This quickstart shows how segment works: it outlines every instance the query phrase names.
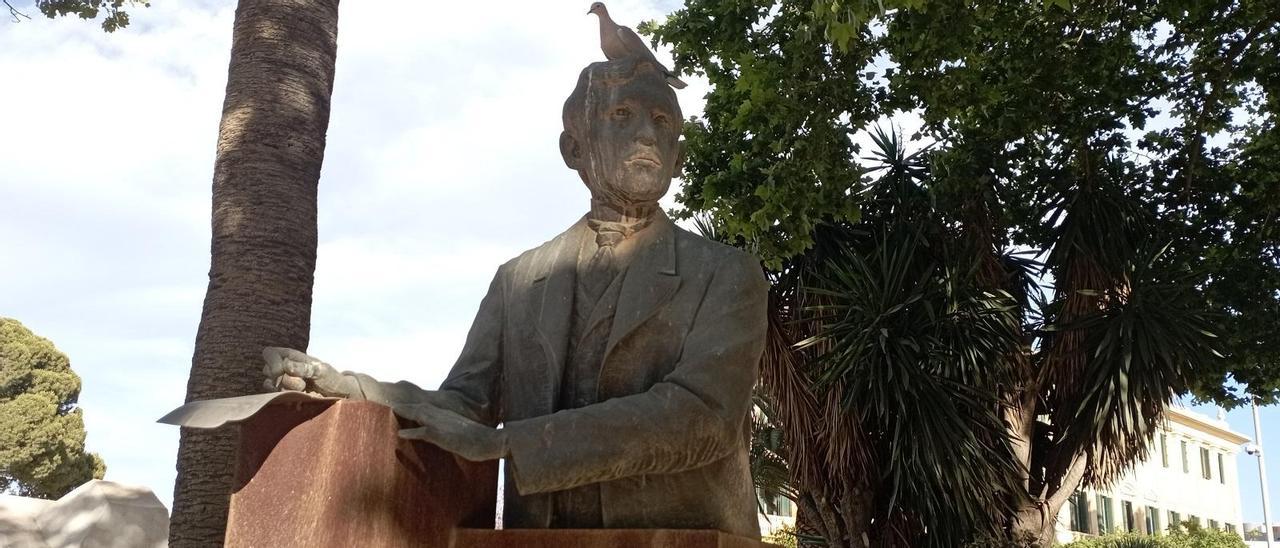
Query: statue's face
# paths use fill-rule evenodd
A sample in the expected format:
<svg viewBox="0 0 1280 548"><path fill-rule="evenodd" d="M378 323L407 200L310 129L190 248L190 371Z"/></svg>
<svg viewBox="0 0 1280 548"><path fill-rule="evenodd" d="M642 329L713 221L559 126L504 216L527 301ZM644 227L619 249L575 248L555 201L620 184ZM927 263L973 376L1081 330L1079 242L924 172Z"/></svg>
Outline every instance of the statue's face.
<svg viewBox="0 0 1280 548"><path fill-rule="evenodd" d="M595 108L588 120L588 133L584 143L586 165L581 166L585 181L596 197L616 205L625 205L656 201L667 193L672 178L678 173L682 161L681 122L680 113L673 94L660 77L638 77L626 83L608 88L596 96Z"/></svg>

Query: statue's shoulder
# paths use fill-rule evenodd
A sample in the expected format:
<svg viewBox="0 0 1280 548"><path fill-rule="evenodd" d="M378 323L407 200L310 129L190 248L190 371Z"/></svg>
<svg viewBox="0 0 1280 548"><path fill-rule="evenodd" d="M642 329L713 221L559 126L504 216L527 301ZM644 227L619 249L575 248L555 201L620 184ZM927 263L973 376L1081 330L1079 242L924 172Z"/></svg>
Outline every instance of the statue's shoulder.
<svg viewBox="0 0 1280 548"><path fill-rule="evenodd" d="M676 236L676 245L682 264L693 265L700 265L713 269L722 264L741 265L748 266L753 269L758 268L759 259L753 255L743 250L705 237L682 228L677 225L672 225Z"/></svg>
<svg viewBox="0 0 1280 548"><path fill-rule="evenodd" d="M515 280L521 280L530 281L545 276L562 252L574 246L578 241L575 232L581 229L581 222L574 225L549 240L514 257L499 267L499 275L506 275Z"/></svg>

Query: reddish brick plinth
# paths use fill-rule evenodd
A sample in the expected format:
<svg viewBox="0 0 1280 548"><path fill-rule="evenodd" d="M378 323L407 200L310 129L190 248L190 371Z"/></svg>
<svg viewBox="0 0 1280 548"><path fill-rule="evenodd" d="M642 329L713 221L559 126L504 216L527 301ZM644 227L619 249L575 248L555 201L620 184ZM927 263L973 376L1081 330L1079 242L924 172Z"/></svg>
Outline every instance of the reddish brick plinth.
<svg viewBox="0 0 1280 548"><path fill-rule="evenodd" d="M616 547L639 548L778 548L777 546L713 530L631 529L613 529L591 530L548 529L544 530L520 529L498 530L456 529L452 548L612 548Z"/></svg>
<svg viewBox="0 0 1280 548"><path fill-rule="evenodd" d="M497 478L496 462L470 463L428 444L401 440L396 435L402 424L386 406L356 401L340 401L270 406L242 425L236 489L232 496L225 545L233 547L335 546L388 547L447 547L454 526L493 528Z"/></svg>
<svg viewBox="0 0 1280 548"><path fill-rule="evenodd" d="M765 548L771 545L711 530L562 530L493 530L497 477L496 462L474 463L457 458L429 444L398 439L397 430L406 426L387 407L358 400L271 405L242 425L235 491L231 498L226 547L505 548Z"/></svg>

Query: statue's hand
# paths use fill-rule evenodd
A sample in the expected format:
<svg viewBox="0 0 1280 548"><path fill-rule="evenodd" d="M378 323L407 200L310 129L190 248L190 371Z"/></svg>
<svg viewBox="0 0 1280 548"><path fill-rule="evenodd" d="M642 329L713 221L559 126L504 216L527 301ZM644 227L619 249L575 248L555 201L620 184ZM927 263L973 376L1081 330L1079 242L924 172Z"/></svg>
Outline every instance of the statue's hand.
<svg viewBox="0 0 1280 548"><path fill-rule="evenodd" d="M263 372L266 377L265 385L270 390L288 390L314 392L322 396L347 398L359 391L354 379L339 372L323 361L296 350L278 347L265 347L262 353L265 363Z"/></svg>
<svg viewBox="0 0 1280 548"><path fill-rule="evenodd" d="M469 461L478 462L501 459L507 455L507 444L505 432L468 419L454 412L428 404L407 404L396 406L392 409L398 416L419 423L422 427L399 430L400 438L428 441Z"/></svg>

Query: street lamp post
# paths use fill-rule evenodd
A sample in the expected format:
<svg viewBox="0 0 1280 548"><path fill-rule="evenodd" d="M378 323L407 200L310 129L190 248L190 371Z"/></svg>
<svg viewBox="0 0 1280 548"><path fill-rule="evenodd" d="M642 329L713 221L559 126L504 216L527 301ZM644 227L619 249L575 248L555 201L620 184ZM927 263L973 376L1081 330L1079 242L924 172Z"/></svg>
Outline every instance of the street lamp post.
<svg viewBox="0 0 1280 548"><path fill-rule="evenodd" d="M1254 446L1246 450L1257 457L1262 500L1264 525L1264 533L1267 547L1272 548L1274 533L1271 526L1269 496L1265 464L1262 446L1261 429L1258 409L1256 398L1251 402L1254 426Z"/></svg>

